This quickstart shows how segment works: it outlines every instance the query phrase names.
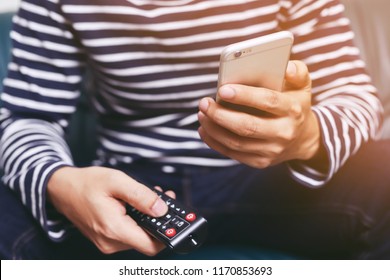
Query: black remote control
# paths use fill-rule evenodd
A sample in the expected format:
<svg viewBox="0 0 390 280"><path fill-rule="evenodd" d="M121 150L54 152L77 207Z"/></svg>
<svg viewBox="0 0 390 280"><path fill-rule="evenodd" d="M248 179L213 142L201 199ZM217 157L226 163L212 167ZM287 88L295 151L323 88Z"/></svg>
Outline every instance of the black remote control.
<svg viewBox="0 0 390 280"><path fill-rule="evenodd" d="M192 209L188 209L174 199L161 192L155 190L168 206L168 212L163 216L158 218L152 217L141 212L129 205L127 207L127 214L131 216L136 222L153 236L167 245L167 247L173 250L174 252L183 254L188 253L197 248L205 241L207 234L207 221L198 213Z"/></svg>

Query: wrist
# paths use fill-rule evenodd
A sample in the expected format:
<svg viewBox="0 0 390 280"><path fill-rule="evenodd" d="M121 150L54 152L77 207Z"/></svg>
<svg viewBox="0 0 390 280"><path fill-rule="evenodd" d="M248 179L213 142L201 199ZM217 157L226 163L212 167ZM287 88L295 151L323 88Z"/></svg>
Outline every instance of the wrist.
<svg viewBox="0 0 390 280"><path fill-rule="evenodd" d="M48 181L46 195L47 202L51 203L58 211L64 214L63 210L66 202L66 198L72 195L73 183L77 177L77 172L79 168L69 166L65 166L56 170L51 176Z"/></svg>
<svg viewBox="0 0 390 280"><path fill-rule="evenodd" d="M306 126L305 133L303 133L305 139L300 149L301 153L301 156L297 159L304 160L311 160L315 158L320 154L321 150L321 135L320 126L317 118L314 112L310 110L309 118Z"/></svg>

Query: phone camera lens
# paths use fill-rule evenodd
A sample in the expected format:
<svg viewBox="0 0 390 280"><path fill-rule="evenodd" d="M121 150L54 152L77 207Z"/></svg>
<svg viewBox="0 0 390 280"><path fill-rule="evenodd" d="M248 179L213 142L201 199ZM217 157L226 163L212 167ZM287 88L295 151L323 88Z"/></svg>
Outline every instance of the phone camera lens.
<svg viewBox="0 0 390 280"><path fill-rule="evenodd" d="M242 51L238 51L234 53L234 57L237 58L241 56L242 55Z"/></svg>

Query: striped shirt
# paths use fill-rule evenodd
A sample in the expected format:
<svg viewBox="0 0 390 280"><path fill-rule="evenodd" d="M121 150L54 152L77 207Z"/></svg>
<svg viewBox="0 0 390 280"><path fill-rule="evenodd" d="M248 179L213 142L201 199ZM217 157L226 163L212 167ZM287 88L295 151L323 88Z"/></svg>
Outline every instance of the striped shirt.
<svg viewBox="0 0 390 280"><path fill-rule="evenodd" d="M20 10L14 18L14 27L11 35L14 46L8 76L4 82L4 91L1 95L1 163L4 171L3 182L14 190L53 240L62 240L66 231L64 224L45 203L45 194L48 178L58 167L74 164L64 136L70 118L73 113L80 95L80 88L87 66L93 72L96 89L89 97L99 118L99 159L101 163L130 163L141 159L152 162L221 167L238 164L208 148L198 136L197 106L202 97L215 96L220 52L228 44L286 29L294 33L295 39L291 59L303 60L309 67L313 84L313 109L321 125L322 141L329 158L328 172L322 173L303 161L288 162L292 176L308 186L318 187L327 182L363 143L377 136L380 127L382 109L374 88L355 47L348 20L343 16L343 6L337 1L323 0L110 0L26 0L21 2Z"/></svg>

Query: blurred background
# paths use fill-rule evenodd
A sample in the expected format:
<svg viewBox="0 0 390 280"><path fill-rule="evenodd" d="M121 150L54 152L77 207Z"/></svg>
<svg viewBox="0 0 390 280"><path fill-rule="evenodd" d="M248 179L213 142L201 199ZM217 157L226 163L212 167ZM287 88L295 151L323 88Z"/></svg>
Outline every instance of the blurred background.
<svg viewBox="0 0 390 280"><path fill-rule="evenodd" d="M0 12L4 12L15 11L17 9L19 2L19 0L0 0Z"/></svg>

